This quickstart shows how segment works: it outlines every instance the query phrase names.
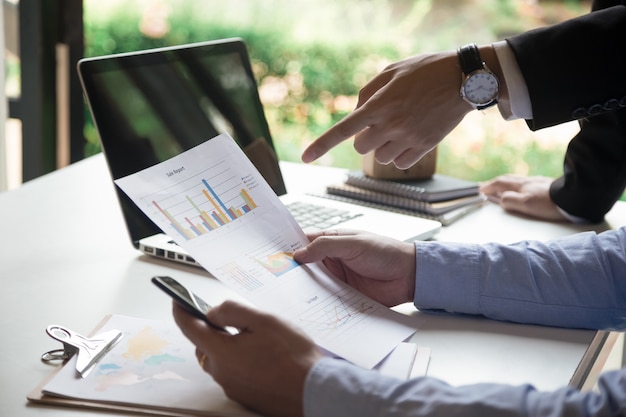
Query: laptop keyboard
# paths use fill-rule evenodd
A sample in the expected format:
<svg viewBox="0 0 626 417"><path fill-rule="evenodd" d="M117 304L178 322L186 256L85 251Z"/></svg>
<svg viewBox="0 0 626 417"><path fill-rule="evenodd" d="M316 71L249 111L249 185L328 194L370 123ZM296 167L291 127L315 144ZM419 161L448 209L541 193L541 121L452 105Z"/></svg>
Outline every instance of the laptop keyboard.
<svg viewBox="0 0 626 417"><path fill-rule="evenodd" d="M332 227L361 215L360 213L354 213L347 210L343 210L310 203L299 202L287 203L287 207L296 220L303 229L311 228L324 229Z"/></svg>

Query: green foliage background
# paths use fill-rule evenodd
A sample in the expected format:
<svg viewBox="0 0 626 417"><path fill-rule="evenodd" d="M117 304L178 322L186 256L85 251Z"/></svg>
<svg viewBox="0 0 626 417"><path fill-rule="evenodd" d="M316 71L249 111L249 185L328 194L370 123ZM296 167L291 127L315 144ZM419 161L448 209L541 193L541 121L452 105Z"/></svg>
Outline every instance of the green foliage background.
<svg viewBox="0 0 626 417"><path fill-rule="evenodd" d="M523 30L585 12L587 5L577 1L557 2L559 7L531 11L520 9L521 2L510 0L486 0L482 1L432 0L241 0L219 1L184 0L120 1L85 0L86 56L93 56L229 37L240 37L246 40L261 91L280 91L279 98L267 99L261 94L280 159L298 161L304 147L354 108L359 89L389 63L420 52L454 48L466 42L490 42ZM560 175L565 144L571 133L551 146L540 145L525 126L507 129L492 126L500 117L497 111L485 113L484 120L467 122L480 140L467 148L464 130L455 131L439 146L437 171L476 180L485 180L506 172L554 176ZM350 168L360 168L361 159L348 140L334 149L317 163ZM88 155L99 151L97 133L89 122L85 128Z"/></svg>

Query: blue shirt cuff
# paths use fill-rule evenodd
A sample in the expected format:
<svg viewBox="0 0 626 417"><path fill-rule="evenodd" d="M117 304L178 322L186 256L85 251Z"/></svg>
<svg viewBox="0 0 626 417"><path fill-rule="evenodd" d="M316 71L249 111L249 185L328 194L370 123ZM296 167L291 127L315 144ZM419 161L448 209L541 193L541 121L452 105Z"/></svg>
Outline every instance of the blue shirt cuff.
<svg viewBox="0 0 626 417"><path fill-rule="evenodd" d="M416 281L414 299L414 305L421 310L444 310L450 312L460 312L468 314L479 314L480 278L480 252L477 245L434 242L416 242Z"/></svg>

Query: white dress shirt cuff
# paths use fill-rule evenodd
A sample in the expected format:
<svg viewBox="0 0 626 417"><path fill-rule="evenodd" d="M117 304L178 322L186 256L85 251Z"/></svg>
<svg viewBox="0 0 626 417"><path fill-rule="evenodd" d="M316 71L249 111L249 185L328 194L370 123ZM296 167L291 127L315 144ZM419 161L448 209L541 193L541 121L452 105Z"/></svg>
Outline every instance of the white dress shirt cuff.
<svg viewBox="0 0 626 417"><path fill-rule="evenodd" d="M493 44L494 49L498 58L507 88L509 97L508 101L500 100L498 104L499 111L505 120L525 119L528 120L532 119L532 108L526 83L517 63L515 55L506 41L500 41Z"/></svg>

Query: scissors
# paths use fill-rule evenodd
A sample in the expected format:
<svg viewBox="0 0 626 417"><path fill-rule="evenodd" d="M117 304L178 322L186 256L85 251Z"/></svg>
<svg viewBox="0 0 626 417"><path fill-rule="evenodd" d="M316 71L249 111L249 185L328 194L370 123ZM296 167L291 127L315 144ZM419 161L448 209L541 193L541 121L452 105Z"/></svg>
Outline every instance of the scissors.
<svg viewBox="0 0 626 417"><path fill-rule="evenodd" d="M47 363L59 361L63 361L77 354L76 369L79 375L84 379L97 363L120 341L123 336L122 332L118 330L110 330L99 334L91 338L87 338L65 327L57 325L51 325L47 327L46 332L52 338L59 341L63 344L63 349L57 349L46 352L41 356L41 360Z"/></svg>

